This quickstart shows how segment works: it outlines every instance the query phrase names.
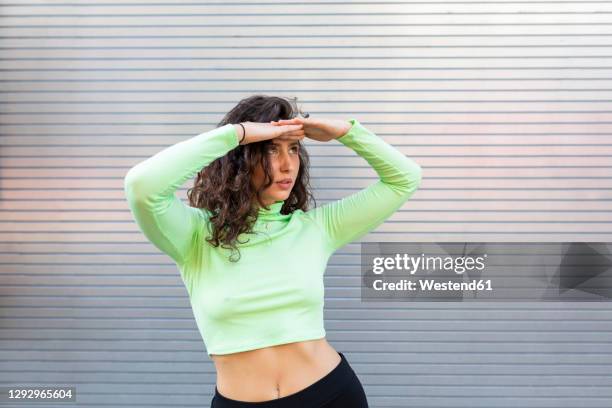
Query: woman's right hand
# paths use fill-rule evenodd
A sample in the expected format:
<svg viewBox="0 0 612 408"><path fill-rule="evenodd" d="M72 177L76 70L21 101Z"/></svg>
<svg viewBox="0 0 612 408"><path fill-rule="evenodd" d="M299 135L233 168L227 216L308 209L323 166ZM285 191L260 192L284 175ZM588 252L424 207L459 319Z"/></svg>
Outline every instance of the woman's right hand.
<svg viewBox="0 0 612 408"><path fill-rule="evenodd" d="M250 143L258 142L279 137L299 140L303 139L304 135L303 125L301 124L281 125L283 126L275 125L270 123L254 122L246 121L248 122L241 122L244 127L246 135L240 144L242 145ZM242 127L238 124L234 124L238 136L238 140L242 139L243 132Z"/></svg>

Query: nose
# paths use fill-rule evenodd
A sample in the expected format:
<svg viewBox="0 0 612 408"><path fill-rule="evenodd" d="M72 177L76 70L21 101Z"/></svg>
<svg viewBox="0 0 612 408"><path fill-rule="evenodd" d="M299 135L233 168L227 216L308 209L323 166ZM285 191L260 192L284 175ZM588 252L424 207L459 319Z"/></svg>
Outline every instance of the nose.
<svg viewBox="0 0 612 408"><path fill-rule="evenodd" d="M281 171L288 171L292 170L292 162L290 158L290 154L288 152L282 151L284 152L281 152L279 160L280 160L280 167Z"/></svg>

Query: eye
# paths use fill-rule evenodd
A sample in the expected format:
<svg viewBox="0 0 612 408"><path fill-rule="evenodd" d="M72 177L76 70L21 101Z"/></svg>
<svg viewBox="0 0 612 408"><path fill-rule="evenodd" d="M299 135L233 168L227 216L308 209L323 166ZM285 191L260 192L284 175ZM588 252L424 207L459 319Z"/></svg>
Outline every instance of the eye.
<svg viewBox="0 0 612 408"><path fill-rule="evenodd" d="M297 153L298 151L299 153L299 147L297 145L293 145L295 146L292 146L292 150Z"/></svg>

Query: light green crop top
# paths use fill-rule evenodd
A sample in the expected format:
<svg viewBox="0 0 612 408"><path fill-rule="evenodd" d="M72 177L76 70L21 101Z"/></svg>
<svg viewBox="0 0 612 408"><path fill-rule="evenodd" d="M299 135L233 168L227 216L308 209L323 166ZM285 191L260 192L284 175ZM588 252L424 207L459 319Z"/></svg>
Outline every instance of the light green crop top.
<svg viewBox="0 0 612 408"><path fill-rule="evenodd" d="M238 245L241 257L237 264L228 260L231 250L213 246L206 242L208 211L188 206L175 196L175 192L205 166L238 146L238 136L233 124L227 124L170 146L131 168L124 178L125 194L135 221L149 241L175 261L187 290L196 322L208 354L227 354L276 345L325 337L323 313L324 301L324 275L329 257L339 248L361 237L381 224L404 204L421 184L421 166L364 127L355 119L350 119L352 126L348 132L336 140L352 149L373 167L380 179L361 190L343 198L306 211L298 210L286 215L280 212L284 202L279 200L266 209L260 208L253 232L239 236L239 241L248 243Z"/></svg>

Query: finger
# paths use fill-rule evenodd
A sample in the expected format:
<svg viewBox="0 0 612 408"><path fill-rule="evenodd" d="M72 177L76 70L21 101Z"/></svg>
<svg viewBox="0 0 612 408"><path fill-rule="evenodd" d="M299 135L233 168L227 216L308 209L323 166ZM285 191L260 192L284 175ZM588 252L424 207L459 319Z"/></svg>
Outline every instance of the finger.
<svg viewBox="0 0 612 408"><path fill-rule="evenodd" d="M271 124L275 125L279 125L285 127L300 127L304 125L302 123L298 123L279 121L270 121Z"/></svg>
<svg viewBox="0 0 612 408"><path fill-rule="evenodd" d="M298 135L300 134L297 132L291 131L289 132L285 132L281 133L278 137L282 139L285 138L285 140L289 140Z"/></svg>
<svg viewBox="0 0 612 408"><path fill-rule="evenodd" d="M272 123L279 123L284 125L295 124L300 124L301 122L301 120L300 119L296 117L297 118L287 119L281 119L277 121L272 121Z"/></svg>
<svg viewBox="0 0 612 408"><path fill-rule="evenodd" d="M287 141L293 140L297 138L305 136L305 134L303 130L300 130L296 131L285 133L277 137L279 138L279 139Z"/></svg>
<svg viewBox="0 0 612 408"><path fill-rule="evenodd" d="M302 130L302 124L297 124L293 125L283 125L283 131L288 132L290 132L298 130Z"/></svg>
<svg viewBox="0 0 612 408"><path fill-rule="evenodd" d="M289 130L283 133L285 134L289 134L291 135L304 134L305 132L306 131L302 128L297 128L299 129Z"/></svg>

